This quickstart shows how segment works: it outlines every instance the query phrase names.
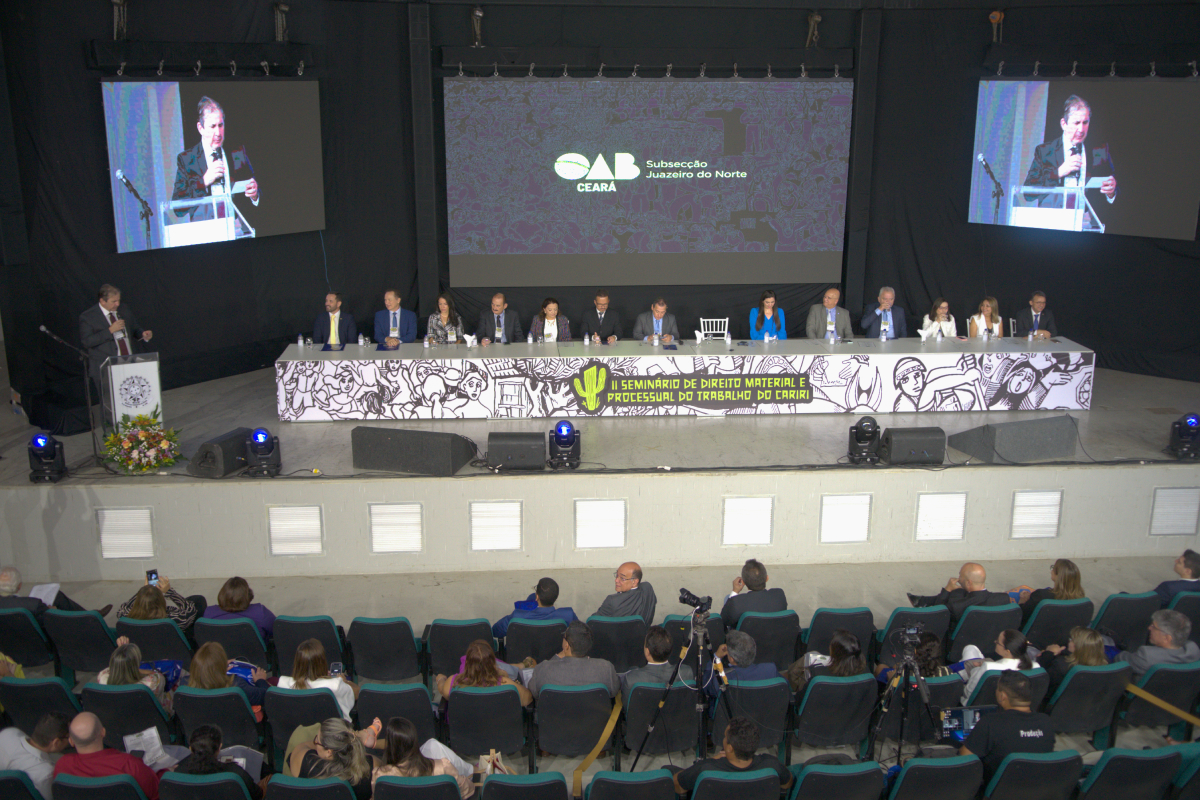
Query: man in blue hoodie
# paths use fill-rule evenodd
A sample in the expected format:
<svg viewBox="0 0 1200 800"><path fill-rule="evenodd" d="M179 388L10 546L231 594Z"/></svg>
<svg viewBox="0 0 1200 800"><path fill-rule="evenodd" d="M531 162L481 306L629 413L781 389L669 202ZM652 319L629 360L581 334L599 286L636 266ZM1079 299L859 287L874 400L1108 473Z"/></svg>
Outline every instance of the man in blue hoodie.
<svg viewBox="0 0 1200 800"><path fill-rule="evenodd" d="M561 620L568 625L578 619L572 608L555 609L554 605L559 595L559 586L552 578L544 577L538 583L533 594L529 595L525 601L514 602L514 611L494 624L492 628L493 635L497 638L505 638L509 623L514 619L547 620Z"/></svg>

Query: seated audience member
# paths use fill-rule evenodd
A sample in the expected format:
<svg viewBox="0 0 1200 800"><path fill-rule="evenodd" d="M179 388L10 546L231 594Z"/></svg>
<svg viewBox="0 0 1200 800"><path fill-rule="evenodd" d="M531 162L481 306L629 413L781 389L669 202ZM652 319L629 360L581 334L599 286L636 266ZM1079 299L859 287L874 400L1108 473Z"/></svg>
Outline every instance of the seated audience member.
<svg viewBox="0 0 1200 800"><path fill-rule="evenodd" d="M881 332L889 339L898 339L908 337L904 309L895 305L895 292L892 287L884 286L880 290L876 303L869 304L865 309L860 322L865 335L871 338L880 338Z"/></svg>
<svg viewBox="0 0 1200 800"><path fill-rule="evenodd" d="M733 590L727 598L721 611L721 618L727 629L735 628L742 615L748 612L774 612L787 610L787 601L784 591L780 588L767 589L766 585L769 579L765 566L756 559L748 559L743 566L740 575L732 581ZM740 593L744 588L746 593Z"/></svg>
<svg viewBox="0 0 1200 800"><path fill-rule="evenodd" d="M32 614L40 625L43 621L43 615L49 607L40 599L32 597L22 597L17 594L22 587L22 575L16 567L6 566L0 569L0 610L14 608L24 608ZM53 608L68 611L86 610L59 590L54 599ZM98 610L101 616L106 616L113 607L109 604Z"/></svg>
<svg viewBox="0 0 1200 800"><path fill-rule="evenodd" d="M938 635L930 632L924 632L919 635L919 642L914 649L914 659L921 676L925 678L948 676L950 672L944 661L941 639ZM882 662L876 665L875 674L877 679L882 683L887 684L894 678L899 677L898 666Z"/></svg>
<svg viewBox="0 0 1200 800"><path fill-rule="evenodd" d="M498 638L505 638L510 622L515 619L540 620L561 620L569 624L578 618L569 606L561 609L554 608L559 595L559 586L552 578L545 577L539 580L534 592L524 601L515 601L513 612L497 621L492 628L493 635Z"/></svg>
<svg viewBox="0 0 1200 800"><path fill-rule="evenodd" d="M442 293L437 296L437 306L438 310L429 316L427 327L427 336L433 343L446 343L451 340L452 335L454 341L462 340L464 332L463 321L456 310L452 299L448 293Z"/></svg>
<svg viewBox="0 0 1200 800"><path fill-rule="evenodd" d="M558 301L552 297L548 297L542 303L540 312L531 320L530 329L535 341L551 343L558 341L569 341L571 337L568 319L564 315L560 314Z"/></svg>
<svg viewBox="0 0 1200 800"><path fill-rule="evenodd" d="M1022 628L1029 620L1038 604L1045 600L1069 600L1080 599L1086 596L1081 583L1080 569L1069 559L1057 559L1051 567L1052 587L1039 589L1030 592L1026 587L1020 591L1020 604L1022 608ZM1044 647L1050 643L1038 643Z"/></svg>
<svg viewBox="0 0 1200 800"><path fill-rule="evenodd" d="M54 766L53 776L66 775L89 778L124 774L133 777L148 800L158 800L159 778L141 759L120 751L104 747L105 728L96 714L84 711L76 715L69 725L69 739L76 752L63 754Z"/></svg>
<svg viewBox="0 0 1200 800"><path fill-rule="evenodd" d="M333 692L344 718L348 721L359 694L359 686L347 679L345 675L331 676L323 643L314 638L301 642L294 656L292 675L279 677L278 687L282 689L295 689L328 688Z"/></svg>
<svg viewBox="0 0 1200 800"><path fill-rule="evenodd" d="M189 754L173 768L177 774L197 775L230 774L242 781L251 800L261 800L264 794L265 780L260 783L237 763L220 761L219 754L222 748L223 733L219 727L214 725L201 725L193 730L189 740Z"/></svg>
<svg viewBox="0 0 1200 800"><path fill-rule="evenodd" d="M370 800L372 793L372 774L376 765L373 757L367 754L365 747L376 745L376 734L372 729L356 732L345 719L330 718L317 725L298 728L291 738L286 758L288 770L297 778L335 778L347 781L354 793L356 800Z"/></svg>
<svg viewBox="0 0 1200 800"><path fill-rule="evenodd" d="M987 671L994 670L1029 670L1035 665L1028 652L1028 643L1024 635L1019 630L1010 629L1000 632L994 644L994 648L999 658L995 660L984 659L979 648L969 644L963 651L966 683L962 696L962 702L965 706L976 687Z"/></svg>
<svg viewBox="0 0 1200 800"><path fill-rule="evenodd" d="M955 320L950 310L948 301L939 296L933 303L930 312L923 317L921 331L933 331L936 337L936 329L941 329L943 336L948 338L957 336L957 329Z"/></svg>
<svg viewBox="0 0 1200 800"><path fill-rule="evenodd" d="M374 334L376 342L391 347L415 341L417 329L417 317L414 312L401 307L401 294L393 289L388 289L383 296L385 309L377 312L374 321Z"/></svg>
<svg viewBox="0 0 1200 800"><path fill-rule="evenodd" d="M502 293L496 293L491 300L490 310L482 310L476 329L476 334L479 338L482 345L487 346L493 342L500 343L511 343L523 340L524 336L521 329L517 312L508 313L505 297Z"/></svg>
<svg viewBox="0 0 1200 800"><path fill-rule="evenodd" d="M117 639L118 647L110 654L109 665L98 674L97 682L102 685L120 686L140 683L147 686L170 717L172 711L173 691L167 691L167 680L163 673L152 669L142 669L140 665L143 659L140 650L137 645L130 642L127 637L122 636Z"/></svg>
<svg viewBox="0 0 1200 800"><path fill-rule="evenodd" d="M15 660L1 652L0 653L0 678L7 677L26 678L22 665L18 664ZM0 704L0 713L4 707Z"/></svg>
<svg viewBox="0 0 1200 800"><path fill-rule="evenodd" d="M1200 660L1200 647L1189 639L1191 631L1191 623L1188 617L1180 612L1169 609L1162 609L1152 614L1152 621L1149 627L1149 644L1140 647L1134 652L1125 651L1118 654L1114 661L1130 663L1135 677L1139 677L1144 674L1152 667L1159 664L1173 664L1190 663Z"/></svg>
<svg viewBox="0 0 1200 800"><path fill-rule="evenodd" d="M641 616L648 626L653 624L657 601L652 585L642 580L642 571L636 562L626 562L620 566L614 574L616 592L608 595L596 612L595 616L617 617L626 616Z"/></svg>
<svg viewBox="0 0 1200 800"><path fill-rule="evenodd" d="M708 771L727 773L746 773L754 770L767 769L775 771L779 777L781 792L790 788L793 778L789 770L772 754L755 754L760 740L758 725L746 715L731 718L724 733L722 750L714 757L697 762L683 770L671 765L665 766L674 773L675 792L679 795L691 794L701 774Z"/></svg>
<svg viewBox="0 0 1200 800"><path fill-rule="evenodd" d="M910 593L908 598L913 607L927 607L935 605L946 605L950 611L952 619L952 625L957 623L968 608L978 605L989 606L1008 605L1012 599L1005 593L990 592L986 588L986 571L982 565L976 563L968 562L961 567L958 577L950 579L942 590L936 596L917 596Z"/></svg>
<svg viewBox="0 0 1200 800"><path fill-rule="evenodd" d="M978 308L978 314L969 318L968 338L978 338L983 336L985 331L989 331L992 337L1003 337L1003 324L995 298L988 296L981 301Z"/></svg>
<svg viewBox="0 0 1200 800"><path fill-rule="evenodd" d="M48 712L41 717L30 736L13 726L0 731L0 770L12 770L24 772L43 797L50 798L54 764L53 756L63 752L69 745L69 717L57 712Z"/></svg>
<svg viewBox="0 0 1200 800"><path fill-rule="evenodd" d="M719 646L713 655L722 660L726 678L731 685L739 682L779 678L780 674L774 663L755 663L757 655L756 643L750 635L738 630L730 630L726 636L726 643ZM712 699L719 696L721 681L712 675L713 665L707 665L702 681L705 691Z"/></svg>
<svg viewBox="0 0 1200 800"><path fill-rule="evenodd" d="M243 578L235 576L225 582L219 592L216 606L209 606L204 610L203 617L207 619L224 620L243 618L250 619L257 626L264 641L270 641L273 635L273 627L276 616L261 603L253 603L255 596L247 581Z"/></svg>
<svg viewBox="0 0 1200 800"><path fill-rule="evenodd" d="M1168 607L1176 595L1182 592L1195 592L1200 591L1200 554L1195 551L1188 549L1174 561L1174 571L1180 578L1162 582L1154 589L1160 599L1163 608Z"/></svg>
<svg viewBox="0 0 1200 800"><path fill-rule="evenodd" d="M764 291L760 300L760 305L750 311L749 319L750 339L755 340L763 340L766 334L778 339L787 339L785 316L782 308L777 307L775 293L769 289Z"/></svg>
<svg viewBox="0 0 1200 800"><path fill-rule="evenodd" d="M498 667L495 653L490 643L484 640L475 640L467 647L463 671L455 675L435 675L434 684L442 698L448 698L455 687L480 687L513 686L517 689L523 707L532 701L534 695L526 688L515 682L502 670Z"/></svg>
<svg viewBox="0 0 1200 800"><path fill-rule="evenodd" d="M620 683L613 664L605 659L588 657L593 645L592 633L585 623L576 620L569 625L564 635L561 653L537 665L527 683L530 692L536 698L542 687L551 685L578 686L594 683L602 683L614 697L620 690Z"/></svg>
<svg viewBox="0 0 1200 800"><path fill-rule="evenodd" d="M136 620L151 620L169 618L173 620L186 632L190 630L196 619L207 609L207 602L202 596L196 595L185 598L171 587L169 579L164 575L160 575L157 586L144 585L134 596L119 607L117 611L118 618L125 617Z"/></svg>
<svg viewBox="0 0 1200 800"><path fill-rule="evenodd" d="M996 690L996 700L1001 710L982 716L959 750L959 755L976 755L982 760L984 769L983 786L987 785L1005 758L1012 753L1048 753L1054 751L1055 735L1049 716L1031 709L1031 686L1029 677L1013 670L1006 670L1000 677Z"/></svg>
<svg viewBox="0 0 1200 800"><path fill-rule="evenodd" d="M1058 334L1052 311L1046 308L1046 294L1036 290L1032 295L1029 303L1030 309L1020 309L1015 318L1014 336L1025 337L1032 331L1035 339L1044 339L1057 336Z"/></svg>
<svg viewBox="0 0 1200 800"><path fill-rule="evenodd" d="M840 289L831 286L824 294L822 303L811 305L806 323L806 333L809 339L828 339L834 335L842 339L853 339L853 334L848 311L838 305L840 298Z"/></svg>
<svg viewBox="0 0 1200 800"><path fill-rule="evenodd" d="M372 789L377 778L389 776L402 777L419 777L447 775L455 778L462 799L471 797L474 792L472 768L450 749L435 739L430 739L423 743L419 742L417 729L411 721L402 717L393 717L388 720L384 733L384 763L375 767L372 776Z"/></svg>
<svg viewBox="0 0 1200 800"><path fill-rule="evenodd" d="M800 692L812 678L820 676L847 677L868 673L868 664L857 637L847 630L837 629L830 640L829 654L825 655L811 651L790 665L786 671L787 679L793 691Z"/></svg>
<svg viewBox="0 0 1200 800"><path fill-rule="evenodd" d="M654 334L659 334L661 344L667 344L679 338L679 332L675 315L667 313L667 304L664 298L658 297L652 303L650 311L640 313L635 321L632 338L647 342L651 341Z"/></svg>
<svg viewBox="0 0 1200 800"><path fill-rule="evenodd" d="M644 639L644 654L647 661L646 666L635 668L619 676L625 706L628 706L631 690L637 683L647 683L665 685L674 671L674 666L668 661L673 644L670 635L663 626L650 626ZM694 670L686 664L680 664L678 680L690 681L694 676Z"/></svg>
<svg viewBox="0 0 1200 800"><path fill-rule="evenodd" d="M1038 663L1049 675L1049 686L1047 697L1052 696L1068 673L1075 665L1100 666L1109 663L1105 651L1103 638L1097 631L1081 626L1075 626L1071 631L1066 648L1056 644L1049 644L1038 657Z"/></svg>
<svg viewBox="0 0 1200 800"><path fill-rule="evenodd" d="M189 668L189 686L207 690L229 688L237 688L244 694L251 706L262 706L265 700L266 692L270 687L265 670L255 667L252 676L253 682L249 682L242 677L228 674L228 669L231 662L221 644L216 642L207 642L196 650Z"/></svg>

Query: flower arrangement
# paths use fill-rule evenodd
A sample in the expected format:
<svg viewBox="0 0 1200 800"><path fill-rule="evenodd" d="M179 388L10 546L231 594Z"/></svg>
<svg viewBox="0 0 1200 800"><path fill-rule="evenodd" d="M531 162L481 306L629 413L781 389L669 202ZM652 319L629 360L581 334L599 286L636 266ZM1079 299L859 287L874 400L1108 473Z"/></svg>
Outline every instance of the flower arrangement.
<svg viewBox="0 0 1200 800"><path fill-rule="evenodd" d="M177 430L165 429L157 418L158 410L157 406L150 415L141 414L131 419L128 415L123 415L115 430L104 441L104 460L115 464L129 474L143 474L174 465L181 458Z"/></svg>

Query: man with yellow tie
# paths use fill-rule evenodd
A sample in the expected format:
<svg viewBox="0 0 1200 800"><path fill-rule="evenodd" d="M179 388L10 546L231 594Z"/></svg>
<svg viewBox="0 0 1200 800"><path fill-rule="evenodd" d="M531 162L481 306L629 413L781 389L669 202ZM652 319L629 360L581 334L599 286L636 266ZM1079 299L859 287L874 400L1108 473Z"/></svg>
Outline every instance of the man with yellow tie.
<svg viewBox="0 0 1200 800"><path fill-rule="evenodd" d="M357 330L354 318L350 312L342 310L342 294L335 292L330 292L325 299L325 313L318 316L314 324L313 341L318 344L344 345L357 341Z"/></svg>

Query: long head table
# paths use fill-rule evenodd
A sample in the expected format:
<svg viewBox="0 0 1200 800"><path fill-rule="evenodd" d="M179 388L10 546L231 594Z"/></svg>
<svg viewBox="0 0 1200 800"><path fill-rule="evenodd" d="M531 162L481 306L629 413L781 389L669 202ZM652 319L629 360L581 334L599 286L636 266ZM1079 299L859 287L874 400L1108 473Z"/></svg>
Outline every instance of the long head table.
<svg viewBox="0 0 1200 800"><path fill-rule="evenodd" d="M462 418L529 418L590 416L767 414L1089 409L1093 382L1094 352L1061 337L1041 343L1022 339L922 341L916 337L885 342L867 339L831 343L810 339L738 342L683 340L674 349L628 340L605 346L577 342L468 346L464 344L426 348L413 343L388 351L352 344L337 352L290 345L276 362L278 413L282 421Z"/></svg>

